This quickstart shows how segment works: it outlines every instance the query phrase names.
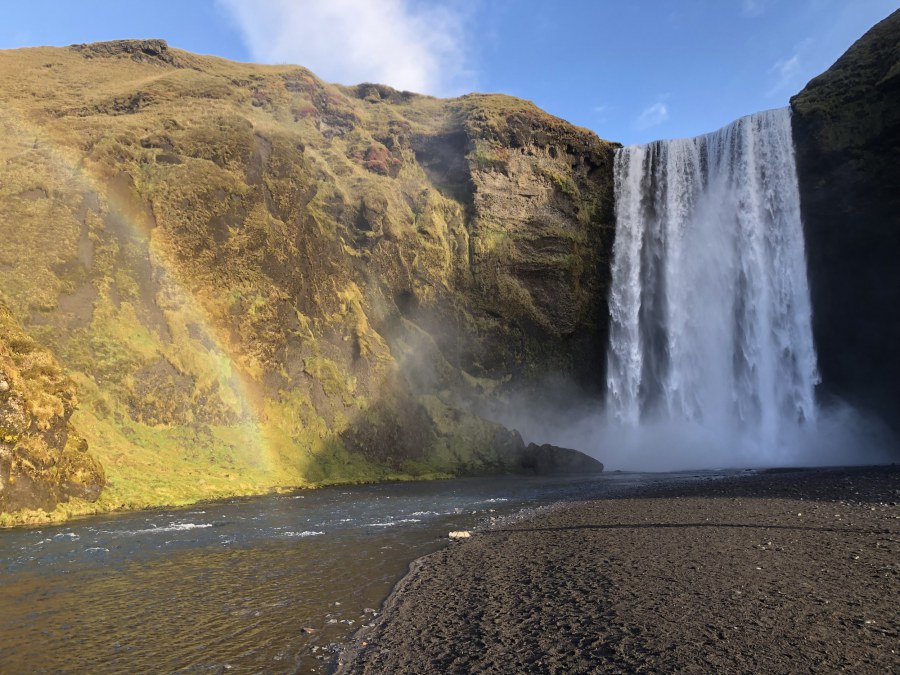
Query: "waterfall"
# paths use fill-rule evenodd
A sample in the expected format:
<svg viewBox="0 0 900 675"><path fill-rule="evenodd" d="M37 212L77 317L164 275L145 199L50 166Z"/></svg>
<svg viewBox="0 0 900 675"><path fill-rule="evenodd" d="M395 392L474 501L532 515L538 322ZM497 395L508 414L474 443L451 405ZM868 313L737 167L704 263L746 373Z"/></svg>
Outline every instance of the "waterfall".
<svg viewBox="0 0 900 675"><path fill-rule="evenodd" d="M709 135L622 148L615 157L616 234L610 300L611 323L608 353L607 410L625 426L640 426L655 420L683 422L720 438L753 447L760 461L772 460L793 429L814 425L816 414L813 390L818 378L811 328L810 304L789 108L753 114Z"/></svg>

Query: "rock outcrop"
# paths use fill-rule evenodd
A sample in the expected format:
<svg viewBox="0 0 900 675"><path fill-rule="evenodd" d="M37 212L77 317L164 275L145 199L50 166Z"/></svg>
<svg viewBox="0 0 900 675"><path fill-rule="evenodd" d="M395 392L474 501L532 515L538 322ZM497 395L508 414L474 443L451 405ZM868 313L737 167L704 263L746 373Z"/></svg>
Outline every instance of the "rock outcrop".
<svg viewBox="0 0 900 675"><path fill-rule="evenodd" d="M579 451L547 444L539 445L531 443L525 448L523 466L526 470L539 475L594 474L603 472L604 467L603 463Z"/></svg>
<svg viewBox="0 0 900 675"><path fill-rule="evenodd" d="M80 44L72 45L72 49L80 52L87 58L120 57L126 57L135 61L151 63L157 61L167 65L178 65L174 55L169 51L167 41L160 39L148 39L146 40L119 40L104 42Z"/></svg>
<svg viewBox="0 0 900 675"><path fill-rule="evenodd" d="M813 326L824 389L848 401L874 411L900 431L900 351L900 312L900 170L900 11L896 11L865 34L828 71L811 81L791 102L813 309Z"/></svg>

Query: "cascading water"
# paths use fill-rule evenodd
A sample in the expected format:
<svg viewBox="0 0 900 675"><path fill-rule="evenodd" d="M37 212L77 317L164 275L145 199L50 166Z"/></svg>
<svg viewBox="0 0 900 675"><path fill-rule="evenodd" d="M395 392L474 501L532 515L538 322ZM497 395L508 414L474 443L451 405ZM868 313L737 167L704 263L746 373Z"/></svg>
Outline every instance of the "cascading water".
<svg viewBox="0 0 900 675"><path fill-rule="evenodd" d="M626 427L660 422L700 430L721 444L740 444L742 457L764 463L778 460L789 436L815 423L816 413L813 390L818 378L811 329L810 305L789 108L756 113L709 135L622 148L615 159L616 234L610 303L611 321L608 355L608 411Z"/></svg>

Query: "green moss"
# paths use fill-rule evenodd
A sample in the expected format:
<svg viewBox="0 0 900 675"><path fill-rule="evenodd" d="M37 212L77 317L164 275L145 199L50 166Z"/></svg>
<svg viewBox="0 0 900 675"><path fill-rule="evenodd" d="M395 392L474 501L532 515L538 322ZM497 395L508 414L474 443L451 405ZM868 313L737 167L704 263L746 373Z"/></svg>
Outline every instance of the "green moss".
<svg viewBox="0 0 900 675"><path fill-rule="evenodd" d="M351 377L346 376L334 361L320 356L312 356L304 359L304 371L318 381L326 394L332 397L340 397L348 405L352 404L351 396L355 388L355 380Z"/></svg>
<svg viewBox="0 0 900 675"><path fill-rule="evenodd" d="M404 473L417 480L437 480L453 478L456 474L451 471L439 471L430 463L423 461L408 459L402 462L401 468Z"/></svg>
<svg viewBox="0 0 900 675"><path fill-rule="evenodd" d="M418 399L435 425L436 436L426 455L425 464L438 472L468 473L497 468L501 462L498 457L496 445L499 432L506 431L499 425L447 405L437 395L424 395Z"/></svg>
<svg viewBox="0 0 900 675"><path fill-rule="evenodd" d="M571 176L562 174L544 167L539 167L540 174L545 178L561 192L565 195L573 199L580 199L580 193L577 186Z"/></svg>
<svg viewBox="0 0 900 675"><path fill-rule="evenodd" d="M105 509L140 508L153 506L187 504L201 499L223 497L235 494L256 494L265 492L278 483L279 473L267 464L266 449L258 429L249 424L195 430L183 427L154 427L128 421L120 426L86 412L79 412L73 420L96 453L106 470L107 484L98 504Z"/></svg>
<svg viewBox="0 0 900 675"><path fill-rule="evenodd" d="M481 171L495 171L506 172L508 168L508 160L505 150L501 148L497 148L484 144L478 144L469 156L470 161Z"/></svg>

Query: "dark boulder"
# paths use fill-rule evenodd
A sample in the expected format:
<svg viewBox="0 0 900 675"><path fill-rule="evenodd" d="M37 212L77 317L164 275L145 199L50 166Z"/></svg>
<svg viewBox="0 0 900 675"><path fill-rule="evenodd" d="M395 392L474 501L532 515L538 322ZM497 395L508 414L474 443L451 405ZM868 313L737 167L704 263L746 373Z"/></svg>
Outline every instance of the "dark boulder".
<svg viewBox="0 0 900 675"><path fill-rule="evenodd" d="M539 445L531 442L522 452L521 466L524 471L541 475L574 474L586 474L601 473L604 468L603 464L597 460L579 451L547 444Z"/></svg>

